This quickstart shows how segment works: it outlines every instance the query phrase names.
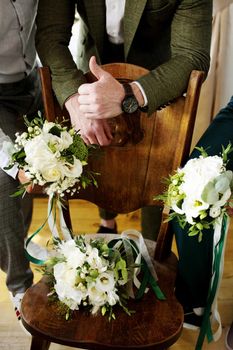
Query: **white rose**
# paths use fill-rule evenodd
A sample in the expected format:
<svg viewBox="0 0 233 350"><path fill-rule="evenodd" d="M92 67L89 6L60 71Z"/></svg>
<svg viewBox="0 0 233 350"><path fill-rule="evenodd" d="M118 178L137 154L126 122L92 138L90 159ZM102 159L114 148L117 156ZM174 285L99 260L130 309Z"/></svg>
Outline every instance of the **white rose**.
<svg viewBox="0 0 233 350"><path fill-rule="evenodd" d="M55 157L54 156L54 155L49 149L46 142L45 141L41 135L39 135L34 138L28 141L25 146L25 152L26 156L25 160L28 164L36 169L40 169L43 165L44 163L48 164L54 162Z"/></svg>
<svg viewBox="0 0 233 350"><path fill-rule="evenodd" d="M65 284L69 285L70 286L74 286L76 281L77 273L76 269L74 269L69 266L64 262L60 262L62 263L56 263L58 264L54 265L53 272L54 270L54 276L57 282L61 281Z"/></svg>
<svg viewBox="0 0 233 350"><path fill-rule="evenodd" d="M53 164L55 165L48 163L50 164L43 164L44 166L44 168L40 169L42 177L48 182L57 182L63 178L63 175L61 167L59 164Z"/></svg>
<svg viewBox="0 0 233 350"><path fill-rule="evenodd" d="M76 245L74 240L70 240L65 242L64 242L60 245L59 250L61 254L63 254L67 261L67 265L75 269L78 267L81 267L84 263L86 259L86 257L85 253L81 252L79 248Z"/></svg>
<svg viewBox="0 0 233 350"><path fill-rule="evenodd" d="M189 197L200 199L204 188L206 185L223 172L224 169L222 157L214 156L212 157L201 157L189 160L185 166L181 171L184 172L183 183L180 187L183 192Z"/></svg>

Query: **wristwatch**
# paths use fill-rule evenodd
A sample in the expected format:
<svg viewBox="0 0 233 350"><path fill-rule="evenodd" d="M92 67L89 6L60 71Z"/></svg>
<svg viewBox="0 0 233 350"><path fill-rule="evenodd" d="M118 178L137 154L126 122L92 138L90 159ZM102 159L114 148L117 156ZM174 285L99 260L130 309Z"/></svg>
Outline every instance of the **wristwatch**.
<svg viewBox="0 0 233 350"><path fill-rule="evenodd" d="M131 114L135 112L139 109L139 105L137 100L133 92L131 85L128 83L123 83L123 87L125 92L125 96L123 100L122 99L121 107L123 112Z"/></svg>

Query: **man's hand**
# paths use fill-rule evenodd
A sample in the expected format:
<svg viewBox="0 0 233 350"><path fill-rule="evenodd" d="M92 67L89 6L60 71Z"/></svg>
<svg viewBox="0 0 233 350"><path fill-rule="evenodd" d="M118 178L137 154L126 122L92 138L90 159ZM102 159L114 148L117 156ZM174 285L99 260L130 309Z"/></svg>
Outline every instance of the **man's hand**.
<svg viewBox="0 0 233 350"><path fill-rule="evenodd" d="M21 184L24 184L30 182L30 181L26 175L25 174L24 170L20 169L17 176L18 176L18 178ZM30 192L31 194L33 187L30 183L27 187L26 185L26 190L29 194Z"/></svg>
<svg viewBox="0 0 233 350"><path fill-rule="evenodd" d="M70 97L65 103L66 108L68 111L71 119L71 123L74 128L79 132L82 138L86 144L97 144L102 146L106 146L110 144L113 138L110 127L107 121L103 119L95 120L87 119L85 115L81 110L78 100L79 100L79 95L77 94Z"/></svg>
<svg viewBox="0 0 233 350"><path fill-rule="evenodd" d="M97 79L97 81L92 83L87 83L80 86L78 90L79 95L78 100L80 106L80 110L84 114L86 118L99 119L112 118L121 114L122 113L121 104L125 94L122 84L117 81L111 74L105 71L97 64L94 56L92 56L89 63L90 70L94 75Z"/></svg>

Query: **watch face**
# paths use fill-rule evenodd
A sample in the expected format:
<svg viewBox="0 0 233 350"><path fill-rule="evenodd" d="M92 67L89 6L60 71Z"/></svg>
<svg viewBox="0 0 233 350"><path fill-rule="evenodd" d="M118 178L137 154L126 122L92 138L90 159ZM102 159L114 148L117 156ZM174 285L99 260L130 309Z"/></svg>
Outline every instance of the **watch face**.
<svg viewBox="0 0 233 350"><path fill-rule="evenodd" d="M139 106L137 101L135 97L133 96L129 96L125 98L122 103L122 110L127 113L132 113L136 112Z"/></svg>

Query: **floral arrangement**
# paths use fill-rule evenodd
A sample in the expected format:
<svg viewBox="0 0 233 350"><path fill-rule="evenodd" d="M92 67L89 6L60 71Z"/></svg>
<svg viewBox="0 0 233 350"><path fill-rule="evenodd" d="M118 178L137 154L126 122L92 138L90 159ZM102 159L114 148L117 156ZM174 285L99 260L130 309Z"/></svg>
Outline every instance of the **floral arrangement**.
<svg viewBox="0 0 233 350"><path fill-rule="evenodd" d="M127 230L118 235L88 235L79 235L67 240L53 239L53 246L49 259L44 262L43 272L48 278L48 283L50 287L50 291L49 295L51 302L57 303L58 309L62 316L69 320L75 310L86 310L93 315L99 313L111 320L115 319L114 307L117 306L123 309L129 315L135 312L129 309L127 305L129 298L137 299L141 299L146 292L151 288L156 296L160 300L164 300L165 297L158 284L158 279L142 236L138 231L132 230Z"/></svg>
<svg viewBox="0 0 233 350"><path fill-rule="evenodd" d="M5 169L9 169L17 164L19 169L23 169L29 180L15 195L21 194L25 191L25 187L30 184L44 186L45 192L49 195L57 194L61 197L67 192L73 194L80 189L80 186L84 187L93 182L96 186L96 180L91 172L84 172L84 167L87 163L90 147L85 145L79 134L72 128L69 129L61 124L44 120L40 114L31 121L25 120L27 131L20 134L16 134L15 144L10 146L11 160L9 166ZM73 187L78 183L81 185Z"/></svg>
<svg viewBox="0 0 233 350"><path fill-rule="evenodd" d="M198 235L199 241L201 241L204 229L208 229L215 226L218 219L227 212L227 208L232 206L231 202L233 183L233 176L232 171L226 170L227 158L228 153L233 150L230 143L225 150L224 147L221 156L209 156L203 148L198 148L201 154L198 158L190 159L183 168L179 168L175 173L168 178L168 189L164 194L155 198L163 201L172 210L169 215L168 220L177 218L181 227L185 227L186 223L190 224L189 231L190 236Z"/></svg>
<svg viewBox="0 0 233 350"><path fill-rule="evenodd" d="M94 314L101 310L102 315L108 315L109 319L114 319L113 306L118 304L130 315L131 313L126 306L126 303L128 298L125 286L132 280L133 270L137 265L127 266L125 252L123 246L123 242L119 240L112 240L110 245L104 238L88 239L84 236L80 235L71 240L63 241L55 238L54 243L55 251L50 259L45 262L44 273L49 276L51 288L50 299L59 301L61 308L65 314L66 319L70 318L72 311L84 308ZM131 246L130 240L128 243Z"/></svg>

